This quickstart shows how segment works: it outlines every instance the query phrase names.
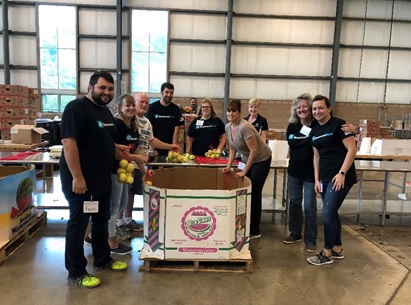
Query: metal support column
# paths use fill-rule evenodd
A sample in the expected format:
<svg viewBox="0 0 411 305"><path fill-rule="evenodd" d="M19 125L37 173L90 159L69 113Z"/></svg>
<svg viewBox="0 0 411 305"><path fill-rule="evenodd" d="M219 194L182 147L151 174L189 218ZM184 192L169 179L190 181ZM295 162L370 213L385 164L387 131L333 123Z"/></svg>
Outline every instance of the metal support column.
<svg viewBox="0 0 411 305"><path fill-rule="evenodd" d="M4 73L4 84L10 84L10 67L9 46L9 30L8 9L8 0L3 0L2 3L2 8L3 30L3 51Z"/></svg>
<svg viewBox="0 0 411 305"><path fill-rule="evenodd" d="M116 93L117 97L121 95L122 72L122 5L123 1L121 0L117 0L116 14L117 16L116 20L117 22L117 27L116 48L116 72L117 76L116 81Z"/></svg>
<svg viewBox="0 0 411 305"><path fill-rule="evenodd" d="M233 10L233 0L229 0L228 2L227 19L227 31L226 54L225 71L224 88L224 93L223 116L223 120L226 124L227 122L227 117L225 109L226 109L229 102L230 88L231 61L231 56L232 36L232 32Z"/></svg>
<svg viewBox="0 0 411 305"><path fill-rule="evenodd" d="M343 0L337 0L336 11L335 25L334 34L333 49L332 60L331 75L330 88L329 99L332 107L335 107L336 93L337 80L338 72L338 66L340 47L340 42L342 22L343 6Z"/></svg>

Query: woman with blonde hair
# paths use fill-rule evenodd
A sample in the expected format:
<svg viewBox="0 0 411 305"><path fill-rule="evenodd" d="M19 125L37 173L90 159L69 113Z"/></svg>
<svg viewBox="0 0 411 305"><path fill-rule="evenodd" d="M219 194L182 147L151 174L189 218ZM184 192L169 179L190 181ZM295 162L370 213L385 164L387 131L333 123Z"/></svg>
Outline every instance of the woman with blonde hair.
<svg viewBox="0 0 411 305"><path fill-rule="evenodd" d="M263 140L263 141L267 141L267 137L266 133L268 129L268 126L267 119L259 114L260 106L261 106L261 102L259 99L253 98L249 100L248 107L248 112L249 112L248 116L244 118L246 120L253 125Z"/></svg>

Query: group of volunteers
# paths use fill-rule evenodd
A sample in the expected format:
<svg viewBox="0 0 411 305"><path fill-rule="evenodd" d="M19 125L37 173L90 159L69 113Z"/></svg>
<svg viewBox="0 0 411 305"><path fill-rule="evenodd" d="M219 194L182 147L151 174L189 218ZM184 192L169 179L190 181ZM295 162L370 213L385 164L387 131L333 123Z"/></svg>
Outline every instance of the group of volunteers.
<svg viewBox="0 0 411 305"><path fill-rule="evenodd" d="M142 231L143 227L131 219L135 194L142 194L142 175L153 176L153 171L147 168L148 152L155 149L160 156L167 155L170 150L175 151L180 149L178 142L179 131L184 122L180 107L173 103L174 87L169 81L161 85L161 99L150 104L148 95L141 93L135 95L123 94L117 98L116 111L114 117L107 106L114 97L114 80L111 74L105 71L97 71L90 77L87 96L71 101L65 108L61 122L61 134L63 150L60 160L60 174L63 192L69 204L70 215L66 231L65 265L68 272L68 282L83 288L92 288L100 285L100 279L87 271L87 260L84 255L84 244L91 245L93 256L93 270L98 271L126 271L127 263L112 259L111 254L126 255L133 249L119 241L130 239L129 231ZM282 241L287 244L302 241L302 228L304 223L304 240L308 253L316 250L317 228L317 206L316 195L321 194L323 202L324 248L318 255L308 258L308 262L315 265L330 264L335 259L342 259L341 225L338 210L356 179L354 164L356 149L352 125L332 116L331 104L326 97L318 95L313 98L308 94L303 94L293 102L287 132L290 154L288 173L288 187L290 198L289 236ZM261 102L257 99L251 99L248 105L249 114L244 119L241 115L241 100L230 100L226 110L228 123L224 124L215 111L212 101L206 97L197 108L197 100L193 97L190 101L192 108L197 109L197 116L191 123L187 131L186 152L195 155L202 155L210 149L224 149L228 144L229 150L227 165L222 169L223 173L231 171L233 163L238 155L241 159L234 174L239 180L245 176L251 179L251 194L250 239L261 237L260 225L262 205L262 190L270 170L272 152L266 142L267 119L259 114ZM118 181L117 168L121 158L135 162L139 170L135 171L134 183L131 187ZM85 235L91 219L90 233ZM304 201L304 214L302 207Z"/></svg>

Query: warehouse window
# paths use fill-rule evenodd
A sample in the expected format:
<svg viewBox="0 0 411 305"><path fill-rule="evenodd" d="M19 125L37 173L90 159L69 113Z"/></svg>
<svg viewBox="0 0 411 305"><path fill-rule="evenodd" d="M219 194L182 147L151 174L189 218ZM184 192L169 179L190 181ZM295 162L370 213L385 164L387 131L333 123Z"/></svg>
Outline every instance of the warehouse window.
<svg viewBox="0 0 411 305"><path fill-rule="evenodd" d="M131 67L131 92L159 92L162 83L167 80L168 25L168 21L169 17L168 12L162 11L136 10L132 10L132 44Z"/></svg>
<svg viewBox="0 0 411 305"><path fill-rule="evenodd" d="M68 101L75 99L76 94L76 16L75 7L70 6L40 5L38 7L39 33L40 59L40 69L42 108L42 112L62 112Z"/></svg>

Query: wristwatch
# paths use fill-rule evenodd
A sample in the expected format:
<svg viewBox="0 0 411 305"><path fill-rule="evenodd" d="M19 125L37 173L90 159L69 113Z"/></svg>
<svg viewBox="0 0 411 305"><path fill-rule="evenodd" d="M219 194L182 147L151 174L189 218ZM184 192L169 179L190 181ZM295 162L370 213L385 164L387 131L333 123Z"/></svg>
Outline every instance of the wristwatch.
<svg viewBox="0 0 411 305"><path fill-rule="evenodd" d="M344 176L347 174L343 171L341 171L338 173Z"/></svg>

